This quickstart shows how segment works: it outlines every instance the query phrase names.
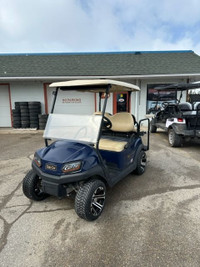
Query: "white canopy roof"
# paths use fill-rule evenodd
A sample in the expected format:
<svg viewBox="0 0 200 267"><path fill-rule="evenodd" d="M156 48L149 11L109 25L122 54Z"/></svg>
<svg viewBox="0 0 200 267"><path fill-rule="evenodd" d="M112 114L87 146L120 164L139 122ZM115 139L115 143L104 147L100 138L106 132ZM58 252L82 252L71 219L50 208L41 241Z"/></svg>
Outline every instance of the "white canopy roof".
<svg viewBox="0 0 200 267"><path fill-rule="evenodd" d="M105 92L107 85L111 85L110 92L135 91L139 91L140 89L139 87L133 84L119 81L107 79L92 79L90 80L75 80L60 82L55 82L51 84L50 83L50 87L58 87L64 90L77 90L95 92Z"/></svg>

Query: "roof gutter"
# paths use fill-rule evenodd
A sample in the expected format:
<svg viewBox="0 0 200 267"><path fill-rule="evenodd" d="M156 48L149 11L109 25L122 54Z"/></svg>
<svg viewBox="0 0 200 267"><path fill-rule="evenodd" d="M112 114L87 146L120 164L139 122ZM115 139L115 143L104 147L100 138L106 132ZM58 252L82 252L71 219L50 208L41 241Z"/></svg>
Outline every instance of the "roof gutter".
<svg viewBox="0 0 200 267"><path fill-rule="evenodd" d="M105 76L107 75L91 76L47 76L27 77L0 77L0 80L3 81L16 81L25 80L23 81L30 80L50 80L54 81L56 80L75 79L99 79L103 78L110 79L142 79L161 78L183 78L194 77L199 76L200 78L200 73L188 73L184 74L160 74L140 75L111 75Z"/></svg>

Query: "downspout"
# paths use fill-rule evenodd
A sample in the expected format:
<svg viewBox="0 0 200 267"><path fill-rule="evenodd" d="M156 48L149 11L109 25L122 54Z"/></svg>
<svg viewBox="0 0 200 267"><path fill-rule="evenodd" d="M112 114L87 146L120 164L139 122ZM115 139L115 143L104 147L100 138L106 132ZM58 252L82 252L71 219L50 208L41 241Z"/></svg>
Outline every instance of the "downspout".
<svg viewBox="0 0 200 267"><path fill-rule="evenodd" d="M137 92L135 92L135 102L136 108L135 107L136 114L135 112L136 121L139 121L139 116L140 116L139 112L140 100L141 91ZM136 83L136 85L139 86L140 90L141 89L140 85L141 87L141 83L137 78Z"/></svg>

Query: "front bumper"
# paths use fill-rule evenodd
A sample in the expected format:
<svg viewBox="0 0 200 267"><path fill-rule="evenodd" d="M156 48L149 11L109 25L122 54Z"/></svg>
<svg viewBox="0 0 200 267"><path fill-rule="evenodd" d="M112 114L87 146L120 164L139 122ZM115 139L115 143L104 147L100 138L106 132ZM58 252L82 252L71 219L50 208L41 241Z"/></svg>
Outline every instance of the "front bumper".
<svg viewBox="0 0 200 267"><path fill-rule="evenodd" d="M102 168L98 165L86 171L82 172L59 176L50 174L43 172L33 161L32 163L32 167L38 176L42 178L42 188L45 193L56 196L60 198L66 196L67 192L67 188L70 184L86 180L91 177L95 175L99 175L103 177L104 177L103 173Z"/></svg>

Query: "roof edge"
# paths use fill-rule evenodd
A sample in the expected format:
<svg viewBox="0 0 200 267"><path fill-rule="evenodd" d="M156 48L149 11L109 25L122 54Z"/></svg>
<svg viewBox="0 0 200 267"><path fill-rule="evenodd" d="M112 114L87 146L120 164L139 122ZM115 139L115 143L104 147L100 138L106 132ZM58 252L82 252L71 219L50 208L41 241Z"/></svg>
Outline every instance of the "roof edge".
<svg viewBox="0 0 200 267"><path fill-rule="evenodd" d="M101 52L53 52L35 53L0 53L0 56L42 56L67 55L89 55L108 54L143 54L147 53L151 54L160 53L196 53L192 50L158 50L156 51L113 51L107 52L109 51Z"/></svg>
<svg viewBox="0 0 200 267"><path fill-rule="evenodd" d="M156 78L162 78L181 77L186 78L195 76L199 76L200 78L200 73L187 73L183 74L159 74L141 75L122 75L98 76L53 76L27 77L0 77L0 81L9 81L18 80L16 81L23 80L52 80L50 81L69 79L102 79L100 78L107 79L115 79L120 78L118 79L125 78L139 79Z"/></svg>

